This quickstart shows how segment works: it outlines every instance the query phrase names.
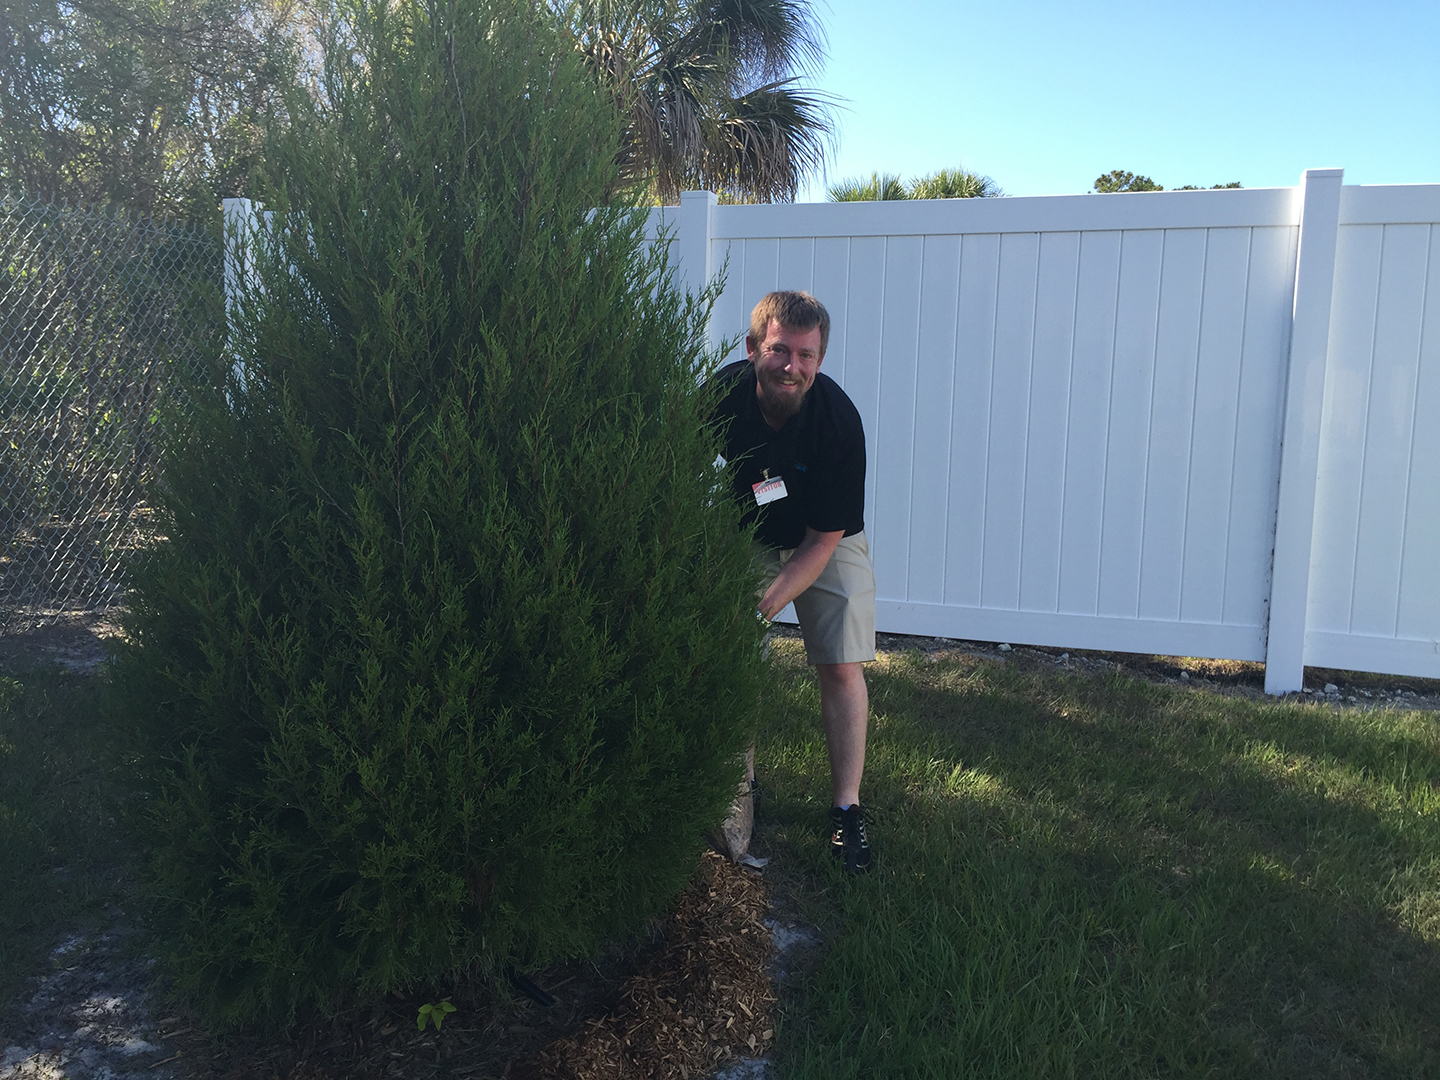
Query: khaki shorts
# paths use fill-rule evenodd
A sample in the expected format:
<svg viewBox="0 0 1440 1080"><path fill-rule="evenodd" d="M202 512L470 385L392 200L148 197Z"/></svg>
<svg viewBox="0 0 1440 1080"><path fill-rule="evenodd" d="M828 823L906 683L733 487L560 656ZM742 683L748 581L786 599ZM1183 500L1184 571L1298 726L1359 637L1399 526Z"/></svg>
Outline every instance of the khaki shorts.
<svg viewBox="0 0 1440 1080"><path fill-rule="evenodd" d="M875 657L875 581L864 531L841 540L830 560L815 582L794 601L810 665L874 661ZM757 548L757 561L765 573L762 591L770 585L796 549Z"/></svg>

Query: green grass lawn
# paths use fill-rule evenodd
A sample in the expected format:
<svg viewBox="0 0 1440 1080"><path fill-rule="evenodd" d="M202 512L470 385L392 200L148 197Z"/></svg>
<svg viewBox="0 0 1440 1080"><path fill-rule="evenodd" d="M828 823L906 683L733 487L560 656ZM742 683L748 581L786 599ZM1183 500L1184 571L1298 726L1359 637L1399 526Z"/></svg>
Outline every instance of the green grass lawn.
<svg viewBox="0 0 1440 1080"><path fill-rule="evenodd" d="M123 799L116 754L99 715L99 688L94 678L69 674L55 666L40 666L14 674L0 673L0 1009L12 1002L26 975L45 969L45 951L68 933L102 924L107 907L121 895L126 837L119 819Z"/></svg>
<svg viewBox="0 0 1440 1080"><path fill-rule="evenodd" d="M760 736L761 822L804 915L821 927L826 945L788 1003L776 1057L780 1077L1437 1077L1440 1065L1440 724L1431 713L1247 700L1111 675L1082 675L951 655L891 654L869 668L873 721L865 791L879 867L865 879L846 880L830 863L824 838L829 777L817 720L818 692L796 641L779 641L774 652L779 686Z"/></svg>

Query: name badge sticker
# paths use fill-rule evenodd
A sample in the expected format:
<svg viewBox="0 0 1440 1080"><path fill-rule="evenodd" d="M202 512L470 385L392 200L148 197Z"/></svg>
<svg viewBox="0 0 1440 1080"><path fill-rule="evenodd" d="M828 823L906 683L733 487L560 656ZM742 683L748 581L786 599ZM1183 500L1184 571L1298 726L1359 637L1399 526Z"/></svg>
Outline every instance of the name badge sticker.
<svg viewBox="0 0 1440 1080"><path fill-rule="evenodd" d="M763 506L771 502L787 497L788 493L782 478L776 477L762 481L752 485L757 506Z"/></svg>

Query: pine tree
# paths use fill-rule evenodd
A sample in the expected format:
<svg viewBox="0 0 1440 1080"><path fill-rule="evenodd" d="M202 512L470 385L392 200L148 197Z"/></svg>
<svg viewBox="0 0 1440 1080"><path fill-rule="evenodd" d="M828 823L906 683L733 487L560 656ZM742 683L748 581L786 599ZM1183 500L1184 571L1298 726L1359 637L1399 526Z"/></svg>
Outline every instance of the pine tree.
<svg viewBox="0 0 1440 1080"><path fill-rule="evenodd" d="M241 306L237 367L212 392L197 388L167 447L167 539L137 571L128 644L116 659L116 689L153 787L154 889L174 983L215 1024L278 1020L457 975L586 954L656 915L692 873L704 830L723 818L752 729L761 673L749 544L729 499L713 499L715 443L700 382L705 299L678 296L633 207L607 207L621 135L615 111L553 24L524 0L457 0L445 7L381 0L353 5L329 24L322 103L295 102L290 132L277 143L271 238L255 247L259 272Z"/></svg>

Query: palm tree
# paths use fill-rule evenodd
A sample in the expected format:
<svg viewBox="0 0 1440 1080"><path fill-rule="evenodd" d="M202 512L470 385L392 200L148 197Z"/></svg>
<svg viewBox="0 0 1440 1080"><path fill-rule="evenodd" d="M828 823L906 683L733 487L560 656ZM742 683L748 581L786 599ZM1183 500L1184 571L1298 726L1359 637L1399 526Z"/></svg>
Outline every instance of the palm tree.
<svg viewBox="0 0 1440 1080"><path fill-rule="evenodd" d="M988 197L997 197L1004 194L992 178L963 168L942 169L932 174L917 178L909 185L908 195L912 199L938 199Z"/></svg>
<svg viewBox="0 0 1440 1080"><path fill-rule="evenodd" d="M940 170L905 183L901 181L899 174L873 172L870 177L844 180L830 187L828 193L830 201L875 201L917 199L937 199L995 197L1005 194L990 177L961 168Z"/></svg>
<svg viewBox="0 0 1440 1080"><path fill-rule="evenodd" d="M628 122L628 141L623 162L630 177L648 183L655 197L670 202L685 188L706 187L745 201L791 201L806 176L822 168L830 149L833 127L831 98L802 84L801 73L824 59L823 33L805 0L550 0L599 78L610 88Z"/></svg>
<svg viewBox="0 0 1440 1080"><path fill-rule="evenodd" d="M875 172L868 178L857 178L842 180L828 189L829 201L878 201L903 200L910 197L898 174Z"/></svg>

